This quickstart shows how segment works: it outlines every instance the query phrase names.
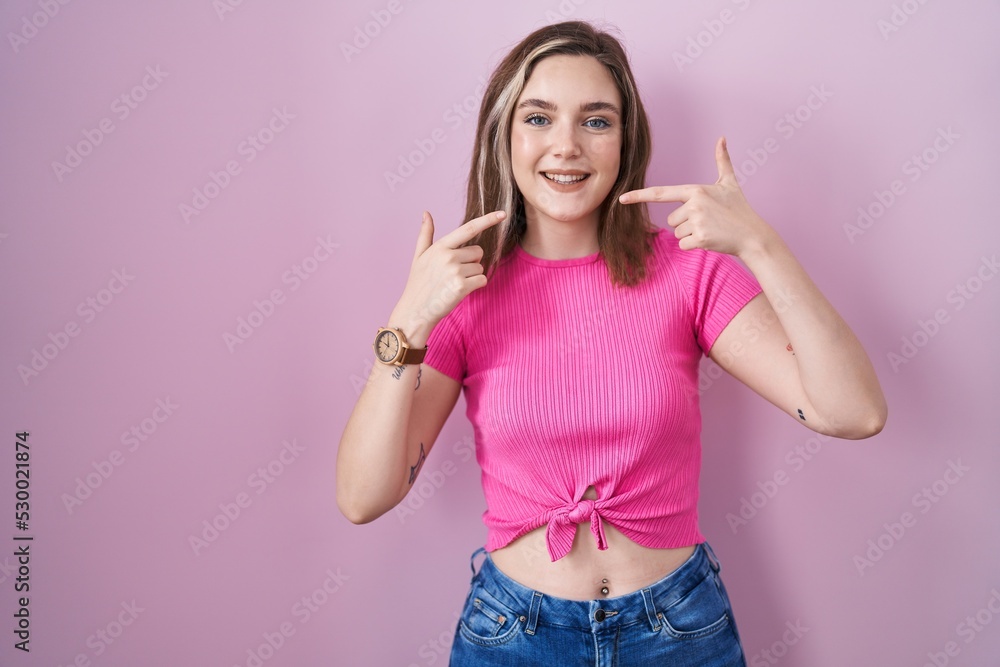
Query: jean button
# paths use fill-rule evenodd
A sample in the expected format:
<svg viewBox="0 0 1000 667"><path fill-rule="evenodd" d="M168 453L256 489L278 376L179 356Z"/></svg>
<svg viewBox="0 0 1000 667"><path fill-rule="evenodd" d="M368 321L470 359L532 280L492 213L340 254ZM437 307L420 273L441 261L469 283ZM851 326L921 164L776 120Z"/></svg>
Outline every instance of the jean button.
<svg viewBox="0 0 1000 667"><path fill-rule="evenodd" d="M596 621L601 622L606 619L606 613L603 609L599 609L595 611L594 617Z"/></svg>

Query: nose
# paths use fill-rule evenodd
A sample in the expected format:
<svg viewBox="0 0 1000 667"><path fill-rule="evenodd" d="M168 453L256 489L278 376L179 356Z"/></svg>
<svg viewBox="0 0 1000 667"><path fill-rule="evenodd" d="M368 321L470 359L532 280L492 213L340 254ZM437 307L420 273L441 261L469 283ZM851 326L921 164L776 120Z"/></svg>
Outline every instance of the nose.
<svg viewBox="0 0 1000 667"><path fill-rule="evenodd" d="M579 157L582 149L578 133L578 128L572 123L560 123L554 130L552 137L554 155L565 159Z"/></svg>

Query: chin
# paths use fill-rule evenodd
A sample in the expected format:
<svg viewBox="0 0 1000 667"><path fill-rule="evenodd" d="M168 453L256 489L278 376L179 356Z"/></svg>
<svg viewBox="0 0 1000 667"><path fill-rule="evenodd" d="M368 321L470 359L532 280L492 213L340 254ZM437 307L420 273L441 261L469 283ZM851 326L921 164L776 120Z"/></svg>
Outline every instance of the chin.
<svg viewBox="0 0 1000 667"><path fill-rule="evenodd" d="M570 223L587 216L590 212L580 211L574 211L572 212L545 212L545 215L551 219L559 222Z"/></svg>
<svg viewBox="0 0 1000 667"><path fill-rule="evenodd" d="M574 214L560 215L545 215L551 220L556 223L562 223L568 225L576 223L588 215L584 213L578 215Z"/></svg>
<svg viewBox="0 0 1000 667"><path fill-rule="evenodd" d="M549 206L539 207L539 210L554 219L569 221L583 217L599 214L608 195L606 194L599 198L593 197L581 198L574 201L548 202Z"/></svg>

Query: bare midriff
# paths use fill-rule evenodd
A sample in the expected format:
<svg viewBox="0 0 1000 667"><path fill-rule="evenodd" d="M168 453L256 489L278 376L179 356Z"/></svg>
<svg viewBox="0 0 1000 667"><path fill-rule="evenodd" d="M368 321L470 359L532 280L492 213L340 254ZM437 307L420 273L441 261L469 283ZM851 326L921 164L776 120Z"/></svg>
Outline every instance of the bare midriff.
<svg viewBox="0 0 1000 667"><path fill-rule="evenodd" d="M599 550L588 522L578 525L572 548L566 556L554 562L550 560L546 544L546 525L542 526L516 539L506 546L491 552L490 556L498 569L513 580L541 593L570 600L592 600L620 596L639 590L669 575L687 560L696 549L696 545L665 549L653 549L637 544L608 523L603 524L608 549ZM593 499L598 498L592 485L582 497Z"/></svg>

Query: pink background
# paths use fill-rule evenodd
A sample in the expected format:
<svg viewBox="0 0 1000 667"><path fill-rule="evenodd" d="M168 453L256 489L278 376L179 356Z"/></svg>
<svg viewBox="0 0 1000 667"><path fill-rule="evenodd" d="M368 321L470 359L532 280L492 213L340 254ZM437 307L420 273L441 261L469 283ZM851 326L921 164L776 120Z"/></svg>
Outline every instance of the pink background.
<svg viewBox="0 0 1000 667"><path fill-rule="evenodd" d="M483 502L462 398L401 510L359 528L340 516L333 499L336 446L372 362L371 339L403 291L423 208L435 214L439 236L459 224L481 83L507 49L531 30L563 17L607 20L622 29L653 125L655 152L649 183L715 182L714 140L725 133L751 203L778 231L867 348L891 405L887 428L870 441L824 441L705 361L701 526L719 555L751 665L1000 665L1000 571L997 329L1000 323L997 232L998 3L798 2L624 3L572 0L481 5L435 2L72 2L10 0L1 6L0 271L2 278L0 513L0 609L4 618L0 660L4 665L252 665L263 644L264 665L443 665L470 575L469 554L485 540ZM13 651L14 534L31 535L31 654ZM14 433L31 432L30 530L14 528ZM761 506L745 525L729 525L744 500ZM224 529L196 549L190 541L214 521ZM67 172L52 166L79 144L82 155ZM878 214L851 236L860 206ZM859 570L871 542L889 550ZM915 345L905 364L892 363L907 338ZM239 317L259 324L238 337ZM180 205L204 207L186 221ZM909 161L927 151L926 171Z"/></svg>

